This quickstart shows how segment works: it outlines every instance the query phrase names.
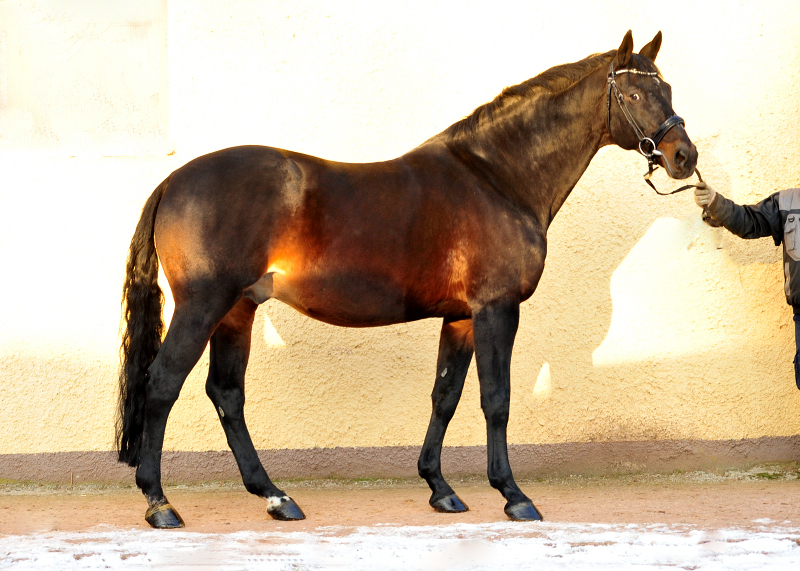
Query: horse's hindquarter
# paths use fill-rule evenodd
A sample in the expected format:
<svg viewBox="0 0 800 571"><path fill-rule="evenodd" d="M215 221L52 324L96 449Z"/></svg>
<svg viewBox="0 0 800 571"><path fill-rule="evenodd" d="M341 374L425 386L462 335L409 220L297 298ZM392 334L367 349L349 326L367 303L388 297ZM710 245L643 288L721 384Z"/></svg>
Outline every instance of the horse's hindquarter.
<svg viewBox="0 0 800 571"><path fill-rule="evenodd" d="M224 150L196 160L175 172L159 209L155 236L170 286L211 276L243 290L265 276L268 294L315 318L338 325L355 326L382 325L433 316L468 317L473 299L492 297L498 290L519 287L526 243L517 221L481 193L474 180L440 154L413 153L392 161L364 164L337 163L270 148L249 147Z"/></svg>
<svg viewBox="0 0 800 571"><path fill-rule="evenodd" d="M278 149L251 146L225 149L194 159L171 174L163 197L158 207L154 230L157 252L177 304L191 294L202 282L211 282L216 287L244 288L263 275L267 251L273 230L285 217L292 198L286 191L292 186L287 182L298 176Z"/></svg>

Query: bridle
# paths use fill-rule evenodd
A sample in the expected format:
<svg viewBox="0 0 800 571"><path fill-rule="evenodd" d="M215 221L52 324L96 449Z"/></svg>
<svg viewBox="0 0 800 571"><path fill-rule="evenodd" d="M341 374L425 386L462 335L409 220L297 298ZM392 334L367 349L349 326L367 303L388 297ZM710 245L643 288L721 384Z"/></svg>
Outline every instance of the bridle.
<svg viewBox="0 0 800 571"><path fill-rule="evenodd" d="M656 77L660 74L656 72L649 72L633 69L615 70L612 60L607 79L607 126L610 137L611 133L611 94L613 93L620 109L639 140L638 150L648 161L648 172L643 175L646 183L659 195L665 196L677 193L692 188L697 188L696 184L687 184L671 192L662 193L655 187L651 180L652 173L658 168L656 161L663 154L657 148L664 137L672 128L678 125L685 126L685 122L681 117L674 115L665 120L651 137L646 136L643 130L636 121L627 105L621 92L617 86L615 79L617 75L628 74ZM699 170L695 169L698 179L703 182Z"/></svg>

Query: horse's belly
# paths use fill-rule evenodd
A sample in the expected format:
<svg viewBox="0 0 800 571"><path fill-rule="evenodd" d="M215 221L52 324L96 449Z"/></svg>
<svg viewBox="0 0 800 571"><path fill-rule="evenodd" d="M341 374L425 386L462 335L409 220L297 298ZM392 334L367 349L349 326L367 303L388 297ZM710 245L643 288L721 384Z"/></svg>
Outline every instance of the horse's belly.
<svg viewBox="0 0 800 571"><path fill-rule="evenodd" d="M278 273L273 275L273 290L272 297L290 305L302 313L321 321L336 325L356 327L376 326L403 322L409 320L405 291L386 277L354 272L339 272L320 275L285 276Z"/></svg>

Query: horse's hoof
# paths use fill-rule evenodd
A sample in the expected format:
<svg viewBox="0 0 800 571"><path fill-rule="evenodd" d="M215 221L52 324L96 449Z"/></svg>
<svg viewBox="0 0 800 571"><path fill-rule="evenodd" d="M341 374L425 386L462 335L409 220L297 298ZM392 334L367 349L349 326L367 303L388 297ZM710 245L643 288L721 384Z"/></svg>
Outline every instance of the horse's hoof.
<svg viewBox="0 0 800 571"><path fill-rule="evenodd" d="M441 498L435 502L431 501L430 504L435 511L443 513L461 513L469 510L468 506L462 502L460 498L454 493Z"/></svg>
<svg viewBox="0 0 800 571"><path fill-rule="evenodd" d="M269 515L274 519L284 521L292 521L305 519L305 515L298 505L287 495L282 497L273 497L267 498L268 504L267 510Z"/></svg>
<svg viewBox="0 0 800 571"><path fill-rule="evenodd" d="M153 506L148 509L145 515L145 519L153 528L166 529L183 528L185 525L181 517L168 502L164 504Z"/></svg>
<svg viewBox="0 0 800 571"><path fill-rule="evenodd" d="M528 500L515 504L507 503L504 509L504 511L511 520L518 521L542 521L543 519L542 515L529 499Z"/></svg>

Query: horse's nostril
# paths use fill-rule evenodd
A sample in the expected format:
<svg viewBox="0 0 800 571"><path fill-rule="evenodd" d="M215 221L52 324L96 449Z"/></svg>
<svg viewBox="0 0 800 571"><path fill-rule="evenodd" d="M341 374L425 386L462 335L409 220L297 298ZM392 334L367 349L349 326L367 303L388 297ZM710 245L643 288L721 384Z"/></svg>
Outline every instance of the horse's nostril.
<svg viewBox="0 0 800 571"><path fill-rule="evenodd" d="M673 163L676 167L681 168L687 163L688 159L688 155L678 148L675 153L673 159Z"/></svg>

